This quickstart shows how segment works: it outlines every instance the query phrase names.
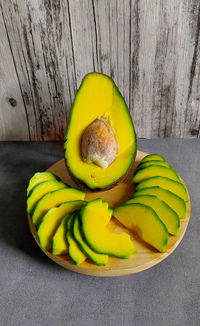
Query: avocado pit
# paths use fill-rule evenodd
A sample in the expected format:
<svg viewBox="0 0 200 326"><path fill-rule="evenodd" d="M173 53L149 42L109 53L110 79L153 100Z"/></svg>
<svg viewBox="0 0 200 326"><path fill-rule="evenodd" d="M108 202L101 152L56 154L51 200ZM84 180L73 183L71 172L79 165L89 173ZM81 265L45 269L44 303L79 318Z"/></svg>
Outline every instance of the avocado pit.
<svg viewBox="0 0 200 326"><path fill-rule="evenodd" d="M118 153L118 144L115 133L113 129L107 119L101 117L94 120L85 130L82 135L81 144L81 154L84 161L88 163L93 163L100 167L104 169L110 166L116 158Z"/></svg>

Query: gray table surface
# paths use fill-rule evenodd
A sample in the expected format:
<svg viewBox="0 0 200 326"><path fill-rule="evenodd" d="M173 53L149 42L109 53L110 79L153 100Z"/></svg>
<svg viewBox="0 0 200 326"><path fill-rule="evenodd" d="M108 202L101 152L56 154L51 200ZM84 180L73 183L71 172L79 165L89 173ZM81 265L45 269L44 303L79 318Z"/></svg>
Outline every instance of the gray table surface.
<svg viewBox="0 0 200 326"><path fill-rule="evenodd" d="M156 152L164 155L169 162L175 167L184 180L190 193L192 206L191 219L184 238L174 253L161 263L148 270L133 275L111 278L99 278L81 275L68 271L57 265L46 257L37 246L29 230L26 215L26 189L28 180L34 172L44 170L63 156L63 145L59 143L44 143L4 142L0 143L0 210L1 214L0 233L0 326L7 326L48 326L70 326L74 325L79 326L126 326L130 325L143 326L200 326L200 320L200 170L200 140L181 140L169 139L151 140L139 139L138 144L138 149L151 153Z"/></svg>

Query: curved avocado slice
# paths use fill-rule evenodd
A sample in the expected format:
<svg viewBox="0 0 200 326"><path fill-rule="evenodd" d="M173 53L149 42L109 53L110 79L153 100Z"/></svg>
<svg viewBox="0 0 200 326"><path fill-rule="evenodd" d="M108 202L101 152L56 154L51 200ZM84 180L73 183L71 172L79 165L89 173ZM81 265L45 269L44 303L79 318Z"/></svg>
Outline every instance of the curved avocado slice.
<svg viewBox="0 0 200 326"><path fill-rule="evenodd" d="M158 165L152 165L154 166L149 166L145 168L140 170L136 170L136 172L133 177L132 181L135 183L138 183L145 180L155 176L162 176L167 177L173 180L181 182L180 181L180 179L178 175L174 169Z"/></svg>
<svg viewBox="0 0 200 326"><path fill-rule="evenodd" d="M71 188L63 188L65 189L61 189L51 192L47 193L38 203L34 211L34 213L32 217L33 224L37 227L38 227L43 217L47 212L48 210L61 204L68 201L79 200L84 200L85 196L85 193L77 189Z"/></svg>
<svg viewBox="0 0 200 326"><path fill-rule="evenodd" d="M61 179L57 176L50 172L39 172L35 173L31 179L30 178L29 184L27 188L27 196L29 196L32 190L40 183L46 181L55 180L60 181Z"/></svg>
<svg viewBox="0 0 200 326"><path fill-rule="evenodd" d="M166 160L162 155L156 154L150 154L146 156L141 160L141 163L154 160L159 161L166 161Z"/></svg>
<svg viewBox="0 0 200 326"><path fill-rule="evenodd" d="M124 176L125 176L131 165L134 159L136 151L136 136L132 120L126 103L113 81L106 75L94 72L85 76L75 98L73 105L71 109L69 126L65 138L65 154L66 164L70 172L74 177L92 190L110 188ZM104 118L108 121L115 133L119 147L119 151L117 157L111 165L104 169L92 163L86 163L82 158L80 151L80 144L83 133L88 126L98 118Z"/></svg>
<svg viewBox="0 0 200 326"><path fill-rule="evenodd" d="M34 188L27 200L27 212L31 217L37 204L42 197L48 193L56 190L65 188L69 187L64 183L59 181L53 180L49 180L51 181L46 181L39 184Z"/></svg>
<svg viewBox="0 0 200 326"><path fill-rule="evenodd" d="M141 163L137 166L137 170L145 168L149 166L156 165L163 166L168 168L172 168L170 164L166 162L162 161L164 162L160 161L152 160L153 161L149 161Z"/></svg>
<svg viewBox="0 0 200 326"><path fill-rule="evenodd" d="M44 216L37 232L40 242L41 247L45 250L45 251L50 249L51 247L51 242L52 238L61 222L62 218L73 211L82 207L87 204L86 203L85 201L78 200L64 203L58 207L50 209Z"/></svg>
<svg viewBox="0 0 200 326"><path fill-rule="evenodd" d="M149 195L139 195L129 200L124 203L125 205L133 203L140 203L150 207L155 211L158 216L165 225L169 233L173 235L177 235L180 226L180 222L179 217L175 211L164 202L156 197L157 196Z"/></svg>
<svg viewBox="0 0 200 326"><path fill-rule="evenodd" d="M174 193L178 196L182 198L183 200L187 202L189 200L187 192L185 187L184 184L168 178L166 177L157 176L150 178L143 181L138 184L137 185L135 189L137 191L141 190L141 189L154 186L158 186L164 189L166 189Z"/></svg>
<svg viewBox="0 0 200 326"><path fill-rule="evenodd" d="M77 212L76 210L74 213L70 214L70 215L67 221L67 231L66 235L68 243L69 249L69 254L75 264L78 265L85 261L87 257L83 252L80 247L79 245L74 238L73 233L73 227Z"/></svg>
<svg viewBox="0 0 200 326"><path fill-rule="evenodd" d="M100 254L109 254L121 258L129 258L132 254L136 252L136 250L128 234L123 232L118 234L110 231L106 225L106 221L104 213L102 210L101 199L95 199L87 204L86 206L81 209L80 214L81 227L81 231L88 245L96 252Z"/></svg>
<svg viewBox="0 0 200 326"><path fill-rule="evenodd" d="M181 218L186 218L186 205L183 199L176 195L170 191L157 186L154 187L144 188L134 193L133 197L140 195L147 194L151 195L155 195L157 197L162 200L176 212L180 219Z"/></svg>
<svg viewBox="0 0 200 326"><path fill-rule="evenodd" d="M143 204L137 203L132 203L132 204L120 206L114 209L113 215L124 225L132 231L137 232L138 236L142 238L146 242L161 252L164 252L168 241L168 230L164 224L159 218L155 211L150 207Z"/></svg>

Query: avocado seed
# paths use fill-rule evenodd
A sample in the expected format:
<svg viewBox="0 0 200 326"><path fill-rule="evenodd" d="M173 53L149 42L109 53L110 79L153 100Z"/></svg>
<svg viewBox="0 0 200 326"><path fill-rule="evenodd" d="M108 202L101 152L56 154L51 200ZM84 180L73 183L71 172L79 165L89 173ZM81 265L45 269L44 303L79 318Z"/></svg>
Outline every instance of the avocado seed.
<svg viewBox="0 0 200 326"><path fill-rule="evenodd" d="M111 165L111 164L115 159L118 153L118 144L115 133L113 129L107 119L102 117L95 120L87 127L83 133L81 143L81 153L83 158L85 162L90 163L94 163L100 167L104 169Z"/></svg>

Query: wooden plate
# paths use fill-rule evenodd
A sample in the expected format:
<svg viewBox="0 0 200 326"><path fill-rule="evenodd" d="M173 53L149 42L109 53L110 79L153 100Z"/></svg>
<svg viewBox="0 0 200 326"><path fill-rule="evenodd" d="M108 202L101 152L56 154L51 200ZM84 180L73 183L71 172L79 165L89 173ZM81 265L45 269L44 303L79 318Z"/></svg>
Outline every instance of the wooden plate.
<svg viewBox="0 0 200 326"><path fill-rule="evenodd" d="M187 214L186 219L181 220L179 232L178 236L169 235L168 245L165 253L160 253L140 240L137 235L130 232L126 229L113 217L109 227L117 232L122 230L130 234L132 238L137 251L130 259L122 259L111 257L109 257L109 262L107 266L97 266L88 260L78 266L74 265L69 256L55 256L49 251L44 253L55 262L67 269L80 273L95 276L117 276L130 274L139 272L149 268L157 264L169 256L179 244L183 237L189 222L190 214L190 200L187 204ZM128 176L126 181L112 189L104 192L87 192L85 199L89 201L95 198L101 198L104 200L108 201L110 207L113 208L121 204L130 198L134 190L134 185L131 181L132 174L136 167L144 156L149 154L139 151L137 153L136 159ZM62 159L50 167L47 171L50 171L61 177L63 181L77 188L77 186L70 177L65 166L64 159ZM40 246L37 234L34 225L33 225L30 217L28 217L30 228L33 235L38 245Z"/></svg>

